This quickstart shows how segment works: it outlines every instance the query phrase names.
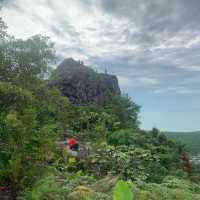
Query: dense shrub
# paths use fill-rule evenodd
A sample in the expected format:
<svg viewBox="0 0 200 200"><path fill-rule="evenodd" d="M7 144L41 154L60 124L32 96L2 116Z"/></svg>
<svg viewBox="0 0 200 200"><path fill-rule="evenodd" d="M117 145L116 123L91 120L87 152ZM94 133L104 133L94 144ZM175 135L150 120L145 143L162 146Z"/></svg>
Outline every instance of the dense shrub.
<svg viewBox="0 0 200 200"><path fill-rule="evenodd" d="M45 199L52 200L64 200L66 199L65 194L65 190L63 189L61 184L57 181L55 176L53 175L47 175L47 176L39 180L34 184L32 189L31 191L27 191L20 195L17 199L18 200L41 200Z"/></svg>
<svg viewBox="0 0 200 200"><path fill-rule="evenodd" d="M140 106L133 102L128 95L120 96L115 96L108 94L108 98L109 97L104 106L104 108L107 112L109 114L113 116L115 122L118 122L118 127L116 128L122 129L131 128L135 130L138 130L140 122L139 122L138 118L138 114L140 110ZM113 126L111 130L115 130Z"/></svg>
<svg viewBox="0 0 200 200"><path fill-rule="evenodd" d="M116 131L110 132L108 132L107 137L107 143L110 145L118 146L121 145L128 145L126 146L134 145L140 147L147 147L148 139L149 138L145 135L143 135L141 134L136 132L135 130L131 129L121 129Z"/></svg>
<svg viewBox="0 0 200 200"><path fill-rule="evenodd" d="M199 189L200 189L199 185L196 185L187 180L182 179L178 179L175 177L168 177L160 184L150 183L138 182L137 184L137 188L139 188L135 194L136 198L137 197L140 195L138 194L141 190L143 191L147 191L148 193L148 199L157 200L155 199L170 200L174 199L179 200L198 200L200 197L200 193Z"/></svg>
<svg viewBox="0 0 200 200"><path fill-rule="evenodd" d="M45 162L53 158L55 147L55 141L64 126L64 120L66 120L66 116L65 114L69 104L65 98L59 96L59 93L51 92L43 93L42 99L40 98L31 92L16 86L14 86L8 83L0 83L0 96L2 96L0 102L1 106L0 123L0 134L1 138L0 143L0 157L1 161L0 168L0 180L2 181L9 180L15 183L16 187L22 188L27 183L31 184L34 180L39 171L43 172L42 168L45 168Z"/></svg>

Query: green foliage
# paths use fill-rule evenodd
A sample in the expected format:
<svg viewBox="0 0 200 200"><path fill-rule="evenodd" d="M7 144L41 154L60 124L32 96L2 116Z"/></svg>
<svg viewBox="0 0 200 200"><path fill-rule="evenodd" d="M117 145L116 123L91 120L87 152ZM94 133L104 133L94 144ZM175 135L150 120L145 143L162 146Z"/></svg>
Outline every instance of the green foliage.
<svg viewBox="0 0 200 200"><path fill-rule="evenodd" d="M33 102L33 97L31 93L28 91L20 89L22 88L17 87L5 82L0 82L0 112L5 114L9 112L10 111L14 110L18 112L22 112L23 109L31 106L29 104Z"/></svg>
<svg viewBox="0 0 200 200"><path fill-rule="evenodd" d="M157 138L159 134L159 130L158 129L154 127L151 132L152 136L155 138Z"/></svg>
<svg viewBox="0 0 200 200"><path fill-rule="evenodd" d="M158 183L162 182L163 178L169 173L165 166L161 165L161 163L159 162L147 162L146 165L146 172L148 175L147 179L145 180L148 182L153 182Z"/></svg>
<svg viewBox="0 0 200 200"><path fill-rule="evenodd" d="M17 198L17 200L45 200L43 199L52 200L62 200L66 199L65 196L65 191L62 187L60 183L57 181L55 176L51 175L50 175L43 178L36 182L36 184L34 185L32 190L30 191L25 192L24 194Z"/></svg>
<svg viewBox="0 0 200 200"><path fill-rule="evenodd" d="M116 146L121 145L126 145L128 146L136 144L139 137L139 134L134 133L132 129L123 129L113 132L109 132L107 135L107 140L108 144Z"/></svg>
<svg viewBox="0 0 200 200"><path fill-rule="evenodd" d="M97 147L96 152L90 156L87 160L82 161L87 171L94 174L99 177L99 176L103 176L107 174L109 172L116 175L120 175L123 179L128 179L137 180L139 179L146 180L149 175L147 172L146 164L157 161L158 158L156 156L152 155L150 151L139 148L137 148L133 146L128 147L126 146L120 146L116 147L104 145L101 146Z"/></svg>
<svg viewBox="0 0 200 200"><path fill-rule="evenodd" d="M143 138L143 143L145 141L152 142L149 139L149 135L144 136L144 135L135 134L134 137L133 144L129 145L125 144L123 145L119 145L121 135L117 141L117 145L113 146L108 145L104 144L102 145L94 146L93 153L86 159L82 162L85 170L90 173L94 174L99 177L99 176L103 176L110 172L116 175L120 175L124 179L141 180L145 180L148 182L152 182L161 183L164 177L170 174L176 174L180 177L185 177L184 167L180 158L180 155L176 147L172 147L164 145L157 146L153 146L153 144L143 145L140 139ZM123 130L118 133L122 134ZM111 134L115 137L114 133ZM116 134L119 132L117 130ZM112 139L113 145L114 143Z"/></svg>
<svg viewBox="0 0 200 200"><path fill-rule="evenodd" d="M91 197L86 200L111 200L112 199L110 195L103 193L95 192Z"/></svg>
<svg viewBox="0 0 200 200"><path fill-rule="evenodd" d="M1 35L0 47L0 121L0 185L9 183L13 185L14 190L24 189L26 187L31 187L34 183L49 167L46 163L53 162L57 155L55 143L60 134L67 125L69 113L70 104L67 98L61 96L59 91L54 89L49 89L46 82L42 78L47 77L49 70L49 63L53 61L54 57L54 52L53 45L47 37L37 35L25 40L16 39L6 35L6 27L2 20L0 20L0 37Z"/></svg>
<svg viewBox="0 0 200 200"><path fill-rule="evenodd" d="M55 127L45 126L41 127L40 131L35 131L36 127L37 129L35 118L35 111L28 110L24 115L20 115L15 113L11 113L6 116L6 120L0 123L3 128L1 134L2 138L1 143L1 159L4 163L0 172L0 177L4 178L8 177L16 183L14 184L21 185L25 181L24 178L27 179L26 174L30 168L34 169L37 165L41 165L40 161L46 159L46 156L53 144L51 138L53 139L54 135L51 134L55 131ZM32 119L32 121L28 121Z"/></svg>
<svg viewBox="0 0 200 200"><path fill-rule="evenodd" d="M199 185L195 185L195 184L183 179L178 179L175 177L166 177L168 178L164 179L163 183L159 184L151 183L138 182L136 183L138 190L137 188L137 192L135 195L136 199L140 200L141 191L142 193L144 190L148 198L147 199L155 200L159 199L166 200L170 200L174 199L179 200L195 200L199 199L200 196Z"/></svg>
<svg viewBox="0 0 200 200"><path fill-rule="evenodd" d="M114 189L113 196L113 200L133 200L133 194L129 187L129 186L126 182L122 181L118 181L118 183L116 185Z"/></svg>
<svg viewBox="0 0 200 200"><path fill-rule="evenodd" d="M25 40L10 38L4 42L0 44L0 54L2 58L0 65L0 81L4 81L19 85L25 88L29 88L37 82L39 81L39 77L44 77L47 73L49 69L49 63L53 61L54 57L54 52L53 45L50 41L48 37L44 37L39 35L37 35Z"/></svg>
<svg viewBox="0 0 200 200"><path fill-rule="evenodd" d="M105 104L104 107L108 114L112 115L114 119L114 121L119 123L118 128L120 129L127 128L138 129L139 123L138 119L138 115L140 108L140 106L139 106L132 101L131 101L130 97L126 96L109 96L108 100Z"/></svg>
<svg viewBox="0 0 200 200"><path fill-rule="evenodd" d="M200 138L200 133L198 132L166 132L167 137L174 141L180 145L181 144L183 149L185 150L189 149L192 155L198 155L200 151L200 144L199 146ZM182 145L185 144L185 146Z"/></svg>
<svg viewBox="0 0 200 200"><path fill-rule="evenodd" d="M71 106L69 100L65 97L61 96L60 92L56 89L49 89L46 84L40 84L37 88L36 85L34 90L32 90L37 102L34 106L37 108L38 115L37 116L38 121L43 124L54 123L58 123L64 127L62 128L66 128L68 124L70 116L70 112Z"/></svg>
<svg viewBox="0 0 200 200"><path fill-rule="evenodd" d="M151 196L150 192L144 190L140 190L139 194L138 197L139 195L139 200L146 200L150 199L150 194Z"/></svg>
<svg viewBox="0 0 200 200"><path fill-rule="evenodd" d="M0 41L4 39L7 34L6 31L7 27L5 23L4 22L0 16ZM1 9L1 4L0 6L0 11Z"/></svg>
<svg viewBox="0 0 200 200"><path fill-rule="evenodd" d="M74 107L74 112L73 114L72 112L71 119L73 119L70 124L73 129L78 133L77 136L82 140L91 141L89 140L101 141L105 141L105 139L107 131L107 124L111 117L111 116L106 113L103 109L98 106L93 105L91 106L84 106Z"/></svg>
<svg viewBox="0 0 200 200"><path fill-rule="evenodd" d="M158 135L158 140L160 144L167 144L167 138L165 134L162 133Z"/></svg>

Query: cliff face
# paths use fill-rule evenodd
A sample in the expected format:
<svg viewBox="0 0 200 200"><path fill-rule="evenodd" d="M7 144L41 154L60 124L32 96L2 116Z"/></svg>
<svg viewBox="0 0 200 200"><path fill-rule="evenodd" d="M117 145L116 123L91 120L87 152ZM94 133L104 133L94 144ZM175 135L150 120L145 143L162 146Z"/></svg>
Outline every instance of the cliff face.
<svg viewBox="0 0 200 200"><path fill-rule="evenodd" d="M105 101L107 92L111 92L115 95L120 95L120 89L118 83L117 77L113 75L110 75L96 72L92 69L86 66L82 62L76 61L71 58L64 60L57 68L54 73L55 73L54 78L48 83L52 87L56 87L60 90L63 95L68 97L72 103L77 104L86 104L90 103L101 104Z"/></svg>

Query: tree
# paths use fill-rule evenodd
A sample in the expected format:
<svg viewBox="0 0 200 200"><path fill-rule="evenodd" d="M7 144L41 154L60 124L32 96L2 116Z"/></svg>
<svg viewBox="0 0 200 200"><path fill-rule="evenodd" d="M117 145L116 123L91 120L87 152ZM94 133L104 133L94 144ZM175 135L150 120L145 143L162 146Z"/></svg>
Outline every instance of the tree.
<svg viewBox="0 0 200 200"><path fill-rule="evenodd" d="M44 37L39 35L34 36L26 40L16 39L6 34L6 25L0 18L0 94L0 161L0 182L7 181L14 183L16 189L22 188L27 184L31 184L40 174L44 167L43 163L47 160L48 152L53 155L55 148L55 140L66 125L68 117L69 103L68 99L60 95L59 91L48 88L47 83L43 80L47 77L49 70L49 65L54 59L54 49L52 44L48 37Z"/></svg>
<svg viewBox="0 0 200 200"><path fill-rule="evenodd" d="M67 98L61 96L57 90L51 90L44 86L33 93L33 92L21 88L10 83L0 82L0 161L1 159L0 168L0 181L8 180L15 184L16 188L18 189L34 180L40 172L44 167L43 163L49 159L47 155L54 155L55 149L55 140L64 129L68 118L69 102Z"/></svg>
<svg viewBox="0 0 200 200"><path fill-rule="evenodd" d="M155 128L152 128L151 132L153 137L156 138L158 137L159 133L159 129L158 129L154 127Z"/></svg>
<svg viewBox="0 0 200 200"><path fill-rule="evenodd" d="M159 143L162 144L167 144L168 141L166 135L164 133L160 133L162 134L159 134L158 139Z"/></svg>
<svg viewBox="0 0 200 200"><path fill-rule="evenodd" d="M55 59L53 44L48 38L40 35L36 35L26 40L11 38L4 42L0 44L0 48L1 50L0 55L2 58L0 65L0 81L6 81L26 88L30 86L30 84L34 84L40 79L46 78L49 71L49 64Z"/></svg>
<svg viewBox="0 0 200 200"><path fill-rule="evenodd" d="M0 41L5 38L6 34L7 35L6 31L7 27L5 23L4 22L0 16Z"/></svg>
<svg viewBox="0 0 200 200"><path fill-rule="evenodd" d="M107 141L109 145L119 146L120 145L127 145L127 146L136 144L137 142L138 135L135 133L130 129L124 129L120 130L117 131L113 132L112 132L107 135Z"/></svg>
<svg viewBox="0 0 200 200"><path fill-rule="evenodd" d="M104 106L104 107L106 111L107 112L115 118L115 121L120 123L119 128L129 128L138 129L140 123L138 119L138 114L140 110L140 106L133 102L128 95L122 96L118 95L112 96L114 95L109 95L108 99Z"/></svg>
<svg viewBox="0 0 200 200"><path fill-rule="evenodd" d="M0 82L0 113L5 115L12 111L16 111L20 113L22 112L22 108L23 109L30 105L30 101L32 101L32 95L30 92L22 90L21 88L14 86L8 83L6 83Z"/></svg>
<svg viewBox="0 0 200 200"><path fill-rule="evenodd" d="M34 99L30 93L8 83L0 83L0 104L1 108L0 119L0 158L1 162L0 169L0 181L5 178L9 178L16 182L20 179L19 175L21 170L21 165L24 160L24 155L28 155L24 151L28 141L33 135L33 129L35 126L35 114L32 108L33 103Z"/></svg>

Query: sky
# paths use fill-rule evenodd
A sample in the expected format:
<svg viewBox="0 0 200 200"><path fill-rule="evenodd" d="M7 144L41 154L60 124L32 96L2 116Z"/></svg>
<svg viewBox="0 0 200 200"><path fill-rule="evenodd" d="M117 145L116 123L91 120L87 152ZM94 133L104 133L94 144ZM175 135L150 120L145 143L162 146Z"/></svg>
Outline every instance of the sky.
<svg viewBox="0 0 200 200"><path fill-rule="evenodd" d="M71 57L81 60L100 72L107 69L108 73L117 75L122 93L127 93L137 104L141 105L140 119L142 123L140 128L149 129L156 127L164 131L191 131L200 130L200 22L200 0L102 0L5 0L0 14L8 26L8 32L18 38L27 38L36 34L40 34L49 36L55 44L57 55L60 59Z"/></svg>

